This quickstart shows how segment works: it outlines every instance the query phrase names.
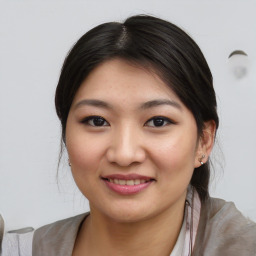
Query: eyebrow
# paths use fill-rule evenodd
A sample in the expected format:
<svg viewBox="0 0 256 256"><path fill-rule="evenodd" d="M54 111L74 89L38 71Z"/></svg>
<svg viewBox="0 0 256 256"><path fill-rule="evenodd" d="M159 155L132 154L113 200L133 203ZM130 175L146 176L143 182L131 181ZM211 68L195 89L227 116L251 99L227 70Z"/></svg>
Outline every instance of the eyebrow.
<svg viewBox="0 0 256 256"><path fill-rule="evenodd" d="M147 109L152 108L163 105L167 105L172 106L176 108L181 110L182 108L182 106L177 102L172 100L162 99L158 99L154 100L148 101L142 104L141 104L139 108L144 110ZM101 100L91 99L85 99L80 101L73 107L76 109L82 106L93 106L101 108L110 109L111 109L115 108L106 102Z"/></svg>
<svg viewBox="0 0 256 256"><path fill-rule="evenodd" d="M76 109L82 106L89 105L89 106L93 106L102 108L111 109L112 107L107 103L103 101L94 99L85 99L80 101L76 104L75 104L74 108Z"/></svg>
<svg viewBox="0 0 256 256"><path fill-rule="evenodd" d="M162 99L156 99L158 100L154 100L143 103L140 108L142 109L146 109L159 106L164 105L169 105L174 107L180 110L182 109L182 106L177 102L172 100Z"/></svg>

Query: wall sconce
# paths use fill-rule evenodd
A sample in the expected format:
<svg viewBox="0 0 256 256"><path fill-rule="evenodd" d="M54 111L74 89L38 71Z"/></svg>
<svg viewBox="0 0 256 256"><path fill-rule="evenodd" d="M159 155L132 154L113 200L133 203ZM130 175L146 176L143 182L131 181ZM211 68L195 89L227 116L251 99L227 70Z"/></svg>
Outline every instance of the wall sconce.
<svg viewBox="0 0 256 256"><path fill-rule="evenodd" d="M244 51L240 50L234 50L229 56L229 64L231 72L232 72L236 79L240 79L246 76L248 71L249 65L249 61L248 56Z"/></svg>

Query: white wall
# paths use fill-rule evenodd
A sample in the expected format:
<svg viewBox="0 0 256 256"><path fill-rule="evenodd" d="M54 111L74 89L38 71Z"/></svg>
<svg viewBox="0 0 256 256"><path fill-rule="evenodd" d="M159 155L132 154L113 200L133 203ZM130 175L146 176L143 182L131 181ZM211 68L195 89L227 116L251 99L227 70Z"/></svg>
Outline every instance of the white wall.
<svg viewBox="0 0 256 256"><path fill-rule="evenodd" d="M59 182L59 190L55 179L57 168L60 134L60 126L54 111L54 93L63 59L70 47L81 35L94 26L105 21L122 20L130 15L142 13L152 14L169 20L184 28L198 43L205 54L214 75L214 82L218 98L221 126L219 132L219 143L226 159L219 152L215 154L223 168L216 164L215 177L212 188L212 195L234 201L239 209L256 221L256 166L255 162L256 150L256 63L256 22L255 18L256 1L214 0L169 1L137 0L121 1L117 0L99 1L56 1L32 1L20 0L0 1L0 174L0 213L4 216L7 229L14 229L26 226L35 227L88 210L87 202L74 186L67 164L64 162L60 169ZM249 55L250 67L248 75L239 81L234 78L228 68L228 55L235 49L244 50Z"/></svg>

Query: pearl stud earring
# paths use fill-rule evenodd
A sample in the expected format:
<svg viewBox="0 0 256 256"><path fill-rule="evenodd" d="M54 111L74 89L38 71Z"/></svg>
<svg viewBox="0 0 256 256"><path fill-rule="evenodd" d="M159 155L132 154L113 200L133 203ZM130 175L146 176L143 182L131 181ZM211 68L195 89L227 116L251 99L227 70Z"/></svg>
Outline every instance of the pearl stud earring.
<svg viewBox="0 0 256 256"><path fill-rule="evenodd" d="M204 163L202 160L205 158L205 154L203 154L201 158L198 159L201 165L205 164Z"/></svg>

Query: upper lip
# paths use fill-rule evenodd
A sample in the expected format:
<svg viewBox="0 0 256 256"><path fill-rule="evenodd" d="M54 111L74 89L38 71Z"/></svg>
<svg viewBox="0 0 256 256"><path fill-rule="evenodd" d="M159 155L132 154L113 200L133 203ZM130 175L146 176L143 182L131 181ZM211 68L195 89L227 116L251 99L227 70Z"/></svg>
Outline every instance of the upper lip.
<svg viewBox="0 0 256 256"><path fill-rule="evenodd" d="M112 174L110 175L103 176L100 178L107 179L111 179L128 180L137 180L135 179L144 180L155 180L154 178L147 176L140 175L136 174L125 174L127 175L121 174Z"/></svg>

